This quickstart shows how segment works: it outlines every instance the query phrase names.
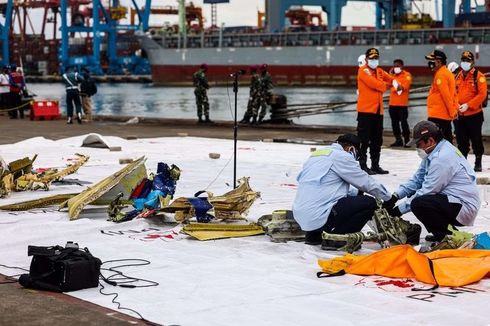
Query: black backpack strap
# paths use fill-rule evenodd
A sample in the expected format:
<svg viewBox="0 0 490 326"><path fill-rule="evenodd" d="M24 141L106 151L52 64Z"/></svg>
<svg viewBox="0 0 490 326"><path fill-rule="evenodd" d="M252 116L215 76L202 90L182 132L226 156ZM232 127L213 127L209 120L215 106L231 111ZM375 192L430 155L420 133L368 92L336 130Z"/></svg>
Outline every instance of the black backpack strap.
<svg viewBox="0 0 490 326"><path fill-rule="evenodd" d="M48 256L46 257L52 256L59 255L64 248L60 246L45 247L39 246L33 246L29 245L28 248L28 256L35 256L33 255L40 256Z"/></svg>
<svg viewBox="0 0 490 326"><path fill-rule="evenodd" d="M429 288L413 288L410 290L415 291L431 291L437 289L439 286L434 271L433 261L431 259L427 258L428 260L430 270L436 284L433 287Z"/></svg>
<svg viewBox="0 0 490 326"><path fill-rule="evenodd" d="M323 272L317 272L317 278L324 278L331 277L342 276L346 274L345 270L341 270L335 273L331 273L331 274Z"/></svg>
<svg viewBox="0 0 490 326"><path fill-rule="evenodd" d="M475 67L473 74L473 80L475 89L478 94L478 72L479 72Z"/></svg>

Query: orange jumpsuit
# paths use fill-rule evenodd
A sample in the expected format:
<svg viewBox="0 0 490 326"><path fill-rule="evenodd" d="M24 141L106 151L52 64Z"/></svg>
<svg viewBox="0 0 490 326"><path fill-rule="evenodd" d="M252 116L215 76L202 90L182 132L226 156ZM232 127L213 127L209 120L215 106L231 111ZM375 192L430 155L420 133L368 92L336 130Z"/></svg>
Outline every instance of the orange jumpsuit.
<svg viewBox="0 0 490 326"><path fill-rule="evenodd" d="M383 94L391 85L394 78L385 71L379 67L375 70L371 69L367 64L359 67L357 76L358 82L358 88L359 92L357 104L357 111L363 113L384 114L383 101Z"/></svg>
<svg viewBox="0 0 490 326"><path fill-rule="evenodd" d="M482 139L482 127L484 119L482 108L482 104L487 97L487 81L484 74L473 68L466 73L460 72L456 78L456 85L458 100L460 105L467 104L469 108L464 112L459 112L459 117L454 122L458 148L466 158L470 150L470 140L475 156L480 157L484 154L484 147Z"/></svg>
<svg viewBox="0 0 490 326"><path fill-rule="evenodd" d="M389 102L389 111L392 124L393 135L396 137L396 143L402 144L402 134L406 145L410 139L410 130L407 119L408 119L408 110L409 92L412 80L411 74L407 70L403 70L398 74L392 75L399 85L401 85L403 89L400 95L393 86L391 90Z"/></svg>
<svg viewBox="0 0 490 326"><path fill-rule="evenodd" d="M391 106L398 106L407 107L409 98L409 91L411 86L412 80L412 76L407 70L402 70L400 74L396 75L393 75L393 77L403 89L402 93L398 96L397 90L393 87L391 87L391 90L389 104Z"/></svg>
<svg viewBox="0 0 490 326"><path fill-rule="evenodd" d="M454 75L449 71L445 65L436 70L427 101L428 120L433 122L439 125L444 135L443 137L452 143L452 138L453 140L451 121L457 118L458 110L458 102Z"/></svg>
<svg viewBox="0 0 490 326"><path fill-rule="evenodd" d="M358 114L357 121L357 131L361 142L360 146L359 161L362 169L366 169L367 151L369 146L372 165L372 168L379 167L380 154L383 138L382 139L383 125L383 116L384 112L383 103L383 93L391 87L393 77L379 67L373 70L366 64L358 68L358 78L357 78L359 94L358 93L357 110Z"/></svg>

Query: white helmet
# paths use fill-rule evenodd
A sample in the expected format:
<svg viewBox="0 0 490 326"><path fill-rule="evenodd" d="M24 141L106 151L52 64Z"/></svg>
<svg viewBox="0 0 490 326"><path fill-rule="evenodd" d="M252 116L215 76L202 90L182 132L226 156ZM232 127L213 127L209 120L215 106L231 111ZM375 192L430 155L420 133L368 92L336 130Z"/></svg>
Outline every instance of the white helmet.
<svg viewBox="0 0 490 326"><path fill-rule="evenodd" d="M363 54L359 56L358 59L358 66L360 67L366 64L366 56L367 55Z"/></svg>
<svg viewBox="0 0 490 326"><path fill-rule="evenodd" d="M453 74L459 67L458 63L457 63L453 61L454 62L450 62L447 66L447 67Z"/></svg>

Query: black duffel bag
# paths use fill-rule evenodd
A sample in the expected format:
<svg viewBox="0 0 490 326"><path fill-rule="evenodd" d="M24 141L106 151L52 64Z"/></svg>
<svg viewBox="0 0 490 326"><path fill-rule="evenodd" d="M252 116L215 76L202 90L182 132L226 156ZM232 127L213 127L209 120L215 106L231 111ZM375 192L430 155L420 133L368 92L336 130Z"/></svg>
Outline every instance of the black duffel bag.
<svg viewBox="0 0 490 326"><path fill-rule="evenodd" d="M28 246L28 255L33 257L31 263L29 273L21 275L18 282L23 286L27 288L51 291L56 292L69 292L87 288L98 287L100 271L101 261L92 255L87 248L79 249L78 245L70 242L65 247L59 246L48 247Z"/></svg>

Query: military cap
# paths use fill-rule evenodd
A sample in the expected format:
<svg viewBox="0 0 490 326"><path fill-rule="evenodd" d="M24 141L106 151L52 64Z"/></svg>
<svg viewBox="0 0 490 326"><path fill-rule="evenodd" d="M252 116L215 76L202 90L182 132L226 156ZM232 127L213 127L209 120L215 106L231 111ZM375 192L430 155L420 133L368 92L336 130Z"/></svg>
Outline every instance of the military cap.
<svg viewBox="0 0 490 326"><path fill-rule="evenodd" d="M428 60L433 60L437 59L442 60L446 60L447 58L445 53L439 50L434 50L429 54L425 56L425 59Z"/></svg>
<svg viewBox="0 0 490 326"><path fill-rule="evenodd" d="M470 51L463 51L461 56L461 60L467 60L473 62L474 60L474 54Z"/></svg>
<svg viewBox="0 0 490 326"><path fill-rule="evenodd" d="M366 52L366 59L378 59L379 57L379 50L375 48L369 48Z"/></svg>

